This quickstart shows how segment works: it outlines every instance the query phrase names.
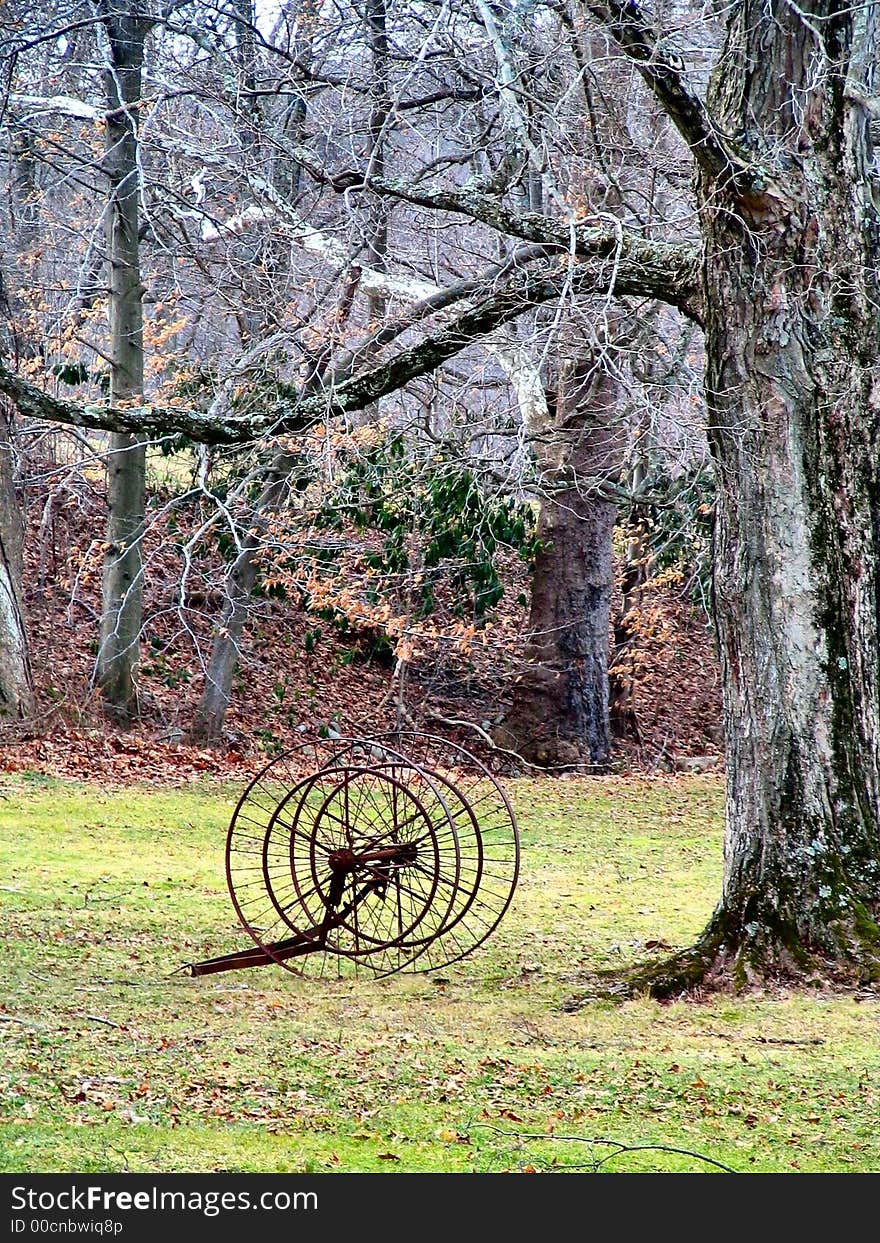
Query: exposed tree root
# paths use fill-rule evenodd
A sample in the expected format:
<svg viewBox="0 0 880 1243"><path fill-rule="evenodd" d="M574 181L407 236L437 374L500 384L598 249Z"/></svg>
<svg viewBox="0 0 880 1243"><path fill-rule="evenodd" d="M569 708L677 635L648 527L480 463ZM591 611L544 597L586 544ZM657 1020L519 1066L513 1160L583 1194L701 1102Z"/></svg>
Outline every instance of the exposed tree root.
<svg viewBox="0 0 880 1243"><path fill-rule="evenodd" d="M837 955L828 957L801 944L775 940L763 929L763 935L731 937L728 921L717 915L694 945L657 961L639 962L623 969L598 972L584 980L585 988L565 1000L562 1009L572 1013L593 1000L648 997L661 1001L683 998L699 999L716 992L741 992L774 984L805 988L828 987L851 990L880 987L880 954L876 943L848 940Z"/></svg>

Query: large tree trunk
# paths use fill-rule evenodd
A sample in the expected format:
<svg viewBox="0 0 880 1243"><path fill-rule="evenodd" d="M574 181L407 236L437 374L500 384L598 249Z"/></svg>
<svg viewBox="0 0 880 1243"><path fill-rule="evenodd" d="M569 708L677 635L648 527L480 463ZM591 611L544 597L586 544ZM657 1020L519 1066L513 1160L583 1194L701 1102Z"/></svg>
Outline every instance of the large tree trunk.
<svg viewBox="0 0 880 1243"><path fill-rule="evenodd" d="M0 410L0 723L26 718L33 711L33 691L27 634L21 589L23 531L20 509L15 496L11 447L11 425L5 411Z"/></svg>
<svg viewBox="0 0 880 1243"><path fill-rule="evenodd" d="M542 503L537 533L543 549L535 559L532 575L529 623L530 640L523 657L528 664L515 683L513 704L497 734L498 741L531 762L546 767L588 763L601 766L609 759L608 682L609 618L613 580L610 541L615 520L615 504L571 491L555 495Z"/></svg>
<svg viewBox="0 0 880 1243"><path fill-rule="evenodd" d="M617 472L620 457L619 392L614 379L588 360L563 367L556 406L559 437L565 448L562 462L547 477L557 483L573 476L576 486L554 490L542 501L537 534L542 547L533 565L529 625L530 641L524 655L527 665L515 683L512 706L496 734L498 743L515 750L530 762L549 767L576 764L605 765L610 754L608 654L611 598L613 585L612 536L617 506L603 497L601 485Z"/></svg>
<svg viewBox="0 0 880 1243"><path fill-rule="evenodd" d="M742 983L753 977L818 975L851 980L880 978L880 545L878 270L880 221L867 112L851 89L874 95L875 7L837 10L830 2L812 5L809 22L790 6L750 0L735 10L710 98L724 133L746 135L756 157L785 171L749 196L714 182L701 184L710 436L719 480L715 545L715 601L723 676L727 750L727 808L723 897L699 945L640 978L658 994L714 977ZM845 88L850 39L855 50Z"/></svg>
<svg viewBox="0 0 880 1243"><path fill-rule="evenodd" d="M111 64L105 72L107 102L105 171L110 181L107 239L110 294L110 397L114 403L141 398L143 390L143 348L142 291L139 258L139 183L137 140L137 104L141 95L141 79L146 23L107 0L105 21ZM145 447L142 441L128 434L113 433L108 456L108 522L103 574L102 613L96 675L108 713L122 723L136 713L135 675L143 616L143 573L142 550L145 496Z"/></svg>

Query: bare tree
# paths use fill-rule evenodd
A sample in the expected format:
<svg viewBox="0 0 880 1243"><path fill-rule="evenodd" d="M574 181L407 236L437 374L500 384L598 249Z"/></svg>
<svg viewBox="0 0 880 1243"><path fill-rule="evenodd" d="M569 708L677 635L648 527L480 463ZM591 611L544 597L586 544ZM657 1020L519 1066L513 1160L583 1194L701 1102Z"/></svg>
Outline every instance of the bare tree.
<svg viewBox="0 0 880 1243"><path fill-rule="evenodd" d="M296 432L311 420L328 425L442 367L468 346L554 299L612 298L623 314L637 314L638 299L659 299L702 324L705 336L707 429L716 467L715 600L724 681L728 776L724 889L718 911L694 948L636 975L634 984L664 994L718 978L816 974L855 981L880 974L877 877L880 866L880 485L878 481L877 319L880 234L874 149L876 30L874 9L815 0L809 9L737 0L726 8L724 37L705 96L691 81L682 57L693 56L699 82L713 26L709 15L673 13L679 33L660 30L660 17L626 0L570 5L570 19L599 33L642 85L677 131L694 168L693 216L673 205L662 222L620 218L592 205L576 211L561 194L539 210L521 199L522 152L540 168L512 102L517 88L481 6L403 6L410 31L423 33L422 67L431 48L457 66L454 89L473 89L483 104L488 76L494 106L487 133L488 176L467 177L458 150L407 149L405 159L378 172L357 146L324 132L278 145L300 169L335 228L377 199L403 205L452 237L515 239L531 249L521 263L478 262L437 310L436 301L396 332L383 327L382 352L336 347L316 386L313 372L290 374L269 410L85 403L60 399L7 368L0 370L0 386L24 415L145 434L185 428L202 440L232 442ZM301 246L320 244L300 215L250 178L262 212L280 213ZM495 6L492 21L521 21L520 6ZM398 109L425 80L410 74L398 97ZM398 259L423 279L412 244ZM555 6L538 6L541 20L556 21ZM448 262L435 285L453 287ZM323 86L330 87L339 63L325 67Z"/></svg>
<svg viewBox="0 0 880 1243"><path fill-rule="evenodd" d="M126 3L102 0L99 10L107 43L104 75L107 109L105 121L106 145L104 168L110 187L107 217L107 253L110 331L110 401L123 404L143 397L144 355L139 229L140 180L137 127L142 88L144 42L151 25ZM145 445L142 438L123 431L111 434L107 471L108 522L103 577L103 600L96 674L107 710L122 723L136 712L135 677L143 615L143 576L142 553L145 495Z"/></svg>
<svg viewBox="0 0 880 1243"><path fill-rule="evenodd" d="M22 596L22 519L14 485L12 442L12 420L6 408L0 411L0 717L7 721L28 718L33 708L33 683L30 666L28 636Z"/></svg>

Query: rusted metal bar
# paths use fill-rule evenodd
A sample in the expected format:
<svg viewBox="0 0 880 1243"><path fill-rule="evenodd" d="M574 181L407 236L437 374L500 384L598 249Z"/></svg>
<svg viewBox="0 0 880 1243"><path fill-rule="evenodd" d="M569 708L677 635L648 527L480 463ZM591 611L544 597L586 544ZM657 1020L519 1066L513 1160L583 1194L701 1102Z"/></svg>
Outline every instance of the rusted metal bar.
<svg viewBox="0 0 880 1243"><path fill-rule="evenodd" d="M322 949L321 945L313 941L305 942L300 938L294 937L271 945L272 954L256 946L251 948L199 962L186 964L186 970L191 977L198 977L243 968L267 965L299 955Z"/></svg>

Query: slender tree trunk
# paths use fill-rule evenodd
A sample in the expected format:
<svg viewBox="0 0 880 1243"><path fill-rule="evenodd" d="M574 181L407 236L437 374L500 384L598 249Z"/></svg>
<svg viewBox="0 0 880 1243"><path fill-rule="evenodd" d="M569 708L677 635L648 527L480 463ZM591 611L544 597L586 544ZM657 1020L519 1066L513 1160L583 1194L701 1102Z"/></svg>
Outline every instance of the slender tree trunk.
<svg viewBox="0 0 880 1243"><path fill-rule="evenodd" d="M24 524L14 485L14 467L12 447L13 417L4 400L0 404L0 724L25 719L33 713L34 697L28 632L22 589ZM14 159L13 193L10 197L13 220L13 245L20 254L33 245L39 212L34 130L30 124L14 123L11 127ZM0 271L0 311L3 321L0 331L0 347L16 359L33 353L33 344L22 340L16 331L12 296Z"/></svg>
<svg viewBox="0 0 880 1243"><path fill-rule="evenodd" d="M36 144L37 136L33 122L12 121L11 132L14 167L13 181L14 193L12 197L13 211L13 228L18 234L20 240L19 244L23 250L34 241L36 227L39 217L39 188Z"/></svg>
<svg viewBox="0 0 880 1243"><path fill-rule="evenodd" d="M240 550L227 575L223 608L214 638L204 686L190 732L193 741L215 744L222 739L225 720L231 697L233 681L238 662L243 631L250 609L251 596L258 577L257 555L267 515L282 502L292 462L289 455L279 454L273 462L255 507L255 519L242 541Z"/></svg>
<svg viewBox="0 0 880 1243"><path fill-rule="evenodd" d="M11 446L11 423L5 412L0 409L0 723L27 718L33 710L33 690L26 624L21 590L23 530L20 509L15 495Z"/></svg>
<svg viewBox="0 0 880 1243"><path fill-rule="evenodd" d="M110 298L111 401L118 402L141 398L143 391L143 344L142 291L139 257L139 202L140 182L138 166L137 105L141 95L141 75L147 23L107 0L105 23L109 47L110 64L104 73L107 102L105 170L111 182L107 232ZM108 521L103 576L102 614L96 676L108 713L123 723L136 713L135 675L143 616L143 572L142 549L145 497L145 446L142 440L126 434L112 433L108 461Z"/></svg>
<svg viewBox="0 0 880 1243"><path fill-rule="evenodd" d="M14 485L14 467L12 447L13 417L4 399L0 404L0 724L27 719L33 712L34 696L28 631L22 589L24 524ZM22 256L34 245L39 214L39 189L35 149L36 135L32 124L12 121L10 125L13 162L10 202L13 248ZM0 270L0 351L17 359L34 353L34 343L24 341L17 330L12 298Z"/></svg>
<svg viewBox="0 0 880 1243"><path fill-rule="evenodd" d="M364 17L365 31L371 54L371 107L368 122L368 138L366 155L372 175L383 178L386 170L384 137L391 109L389 78L388 42L385 0L367 0ZM371 217L367 241L368 265L373 269L384 272L387 266L389 213L388 202L378 195L371 206ZM370 319L378 322L384 317L387 299L373 294L368 301Z"/></svg>
<svg viewBox="0 0 880 1243"><path fill-rule="evenodd" d="M240 551L227 575L223 608L213 639L204 688L195 712L190 734L192 740L213 745L221 741L240 654L242 638L258 573L257 556L267 515L283 501L292 460L288 454L279 453L271 464L262 493L256 502L252 526L243 538ZM374 174L384 174L382 143L390 102L388 97L387 64L388 49L384 0L368 0L364 19L373 59L373 83L372 106L368 120L368 154ZM375 207L366 240L370 266L382 270L387 260L388 210L381 200ZM368 316L379 321L385 312L385 299L377 296L368 298ZM242 59L242 71L253 80L253 50ZM340 319L347 318L352 304L348 297L340 308ZM239 6L250 12L249 0L238 0ZM320 364L325 367L328 360L327 352L323 350ZM320 381L320 372L313 379Z"/></svg>
<svg viewBox="0 0 880 1243"><path fill-rule="evenodd" d="M575 479L576 486L553 491L542 503L537 532L542 546L533 566L526 667L516 682L511 709L496 732L498 743L516 750L531 762L550 767L575 763L606 764L610 754L608 658L611 597L613 585L611 540L617 506L602 497L599 485L617 471L619 453L618 392L613 378L585 361L563 369L557 408L560 437L568 442L566 460L550 477Z"/></svg>
<svg viewBox="0 0 880 1243"><path fill-rule="evenodd" d="M191 741L213 745L221 742L226 716L231 698L233 682L239 658L241 638L250 609L251 595L256 582L258 568L255 555L259 541L250 533L243 539L242 548L228 574L225 585L225 596L218 629L213 642L203 690L194 717L190 732Z"/></svg>
<svg viewBox="0 0 880 1243"><path fill-rule="evenodd" d="M252 524L242 538L239 552L227 573L224 585L224 599L219 621L214 631L204 685L189 732L192 741L216 746L221 741L241 650L241 642L259 572L257 558L267 513L279 504L284 494L290 462L288 453L277 453L268 468L262 491L255 504ZM259 160L266 118L259 105L256 89L256 51L253 34L254 9L252 0L235 0L237 57L244 98L243 115L239 118L238 139L247 160ZM265 290L250 288L246 278L243 282L244 302L238 321L242 342L258 340L266 330L271 307L265 298ZM307 29L313 19L310 0L303 12ZM305 104L296 113L295 124L302 125L305 119ZM293 186L299 183L299 167L288 173ZM311 55L311 43L301 51L306 65ZM273 177L278 177L282 170L276 164L272 170ZM268 241L264 244L269 249L277 247L277 242Z"/></svg>

